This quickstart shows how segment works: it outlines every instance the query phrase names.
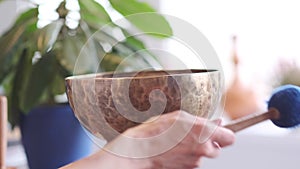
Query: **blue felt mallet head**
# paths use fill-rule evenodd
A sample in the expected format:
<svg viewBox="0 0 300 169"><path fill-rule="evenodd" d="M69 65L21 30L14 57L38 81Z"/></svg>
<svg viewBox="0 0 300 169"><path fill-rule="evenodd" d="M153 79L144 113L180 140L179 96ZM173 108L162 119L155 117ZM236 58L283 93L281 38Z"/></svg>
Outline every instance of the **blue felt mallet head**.
<svg viewBox="0 0 300 169"><path fill-rule="evenodd" d="M272 94L268 103L268 112L243 117L240 119L236 120L229 124L223 127L228 128L235 132L236 132L253 125L268 119L271 119L273 123L277 126L282 127L292 127L296 126L300 124L300 87L292 85L287 85L276 88Z"/></svg>
<svg viewBox="0 0 300 169"><path fill-rule="evenodd" d="M280 113L280 115L279 119L271 119L273 123L277 126L282 127L292 127L296 126L300 124L300 87L292 85L286 85L280 87L275 90L274 91L268 103L268 109L273 108L277 109Z"/></svg>

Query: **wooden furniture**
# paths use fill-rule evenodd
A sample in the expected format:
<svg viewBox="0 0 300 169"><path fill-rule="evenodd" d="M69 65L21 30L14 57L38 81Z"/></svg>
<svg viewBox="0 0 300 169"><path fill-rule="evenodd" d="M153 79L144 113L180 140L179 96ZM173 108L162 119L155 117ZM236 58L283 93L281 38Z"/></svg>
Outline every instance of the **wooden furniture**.
<svg viewBox="0 0 300 169"><path fill-rule="evenodd" d="M6 158L7 140L7 100L5 96L0 96L0 169L17 169L13 167L6 167L5 162Z"/></svg>

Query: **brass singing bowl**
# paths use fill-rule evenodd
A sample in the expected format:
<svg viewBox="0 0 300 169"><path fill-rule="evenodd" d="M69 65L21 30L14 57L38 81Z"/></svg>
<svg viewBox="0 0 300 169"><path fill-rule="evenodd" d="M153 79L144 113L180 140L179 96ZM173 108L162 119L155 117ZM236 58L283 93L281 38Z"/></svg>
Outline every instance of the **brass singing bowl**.
<svg viewBox="0 0 300 169"><path fill-rule="evenodd" d="M183 110L192 114L206 118L212 117L217 107L221 97L221 79L220 72L216 70L187 69L185 70L169 70L147 71L124 73L103 73L84 75L73 76L66 78L66 86L68 99L75 115L83 126L93 135L99 138L103 138L108 141L112 140L121 133L129 128L137 125L145 121L151 117L177 110Z"/></svg>

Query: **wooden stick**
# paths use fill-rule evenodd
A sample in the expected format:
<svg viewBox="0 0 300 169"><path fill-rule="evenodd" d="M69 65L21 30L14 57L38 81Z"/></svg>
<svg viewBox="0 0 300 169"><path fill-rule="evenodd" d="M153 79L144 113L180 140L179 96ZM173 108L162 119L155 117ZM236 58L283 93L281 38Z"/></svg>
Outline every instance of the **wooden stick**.
<svg viewBox="0 0 300 169"><path fill-rule="evenodd" d="M0 96L0 167L1 169L5 169L6 168L5 163L6 158L7 140L7 101L6 97L2 96Z"/></svg>
<svg viewBox="0 0 300 169"><path fill-rule="evenodd" d="M270 110L264 113L257 114L253 114L248 116L243 117L239 119L232 121L233 122L229 124L224 126L224 127L229 129L233 131L233 132L237 132L248 127L263 121L270 119L279 119L280 115L280 114L277 109L271 108Z"/></svg>

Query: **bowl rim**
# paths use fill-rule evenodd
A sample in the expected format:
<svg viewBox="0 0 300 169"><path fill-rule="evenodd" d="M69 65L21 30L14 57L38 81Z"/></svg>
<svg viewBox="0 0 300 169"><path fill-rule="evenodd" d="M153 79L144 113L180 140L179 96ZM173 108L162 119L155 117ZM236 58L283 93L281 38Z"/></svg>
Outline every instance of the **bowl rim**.
<svg viewBox="0 0 300 169"><path fill-rule="evenodd" d="M113 72L115 71L107 72L92 73L88 74L76 75L70 76L65 78L65 80L84 80L88 79L101 80L105 79L109 80L118 79L141 79L154 78L170 76L175 76L193 74L198 74L209 73L207 74L213 73L217 73L220 71L216 69L159 69L157 70L144 70L140 71L120 72ZM143 76L133 76L135 75L142 72L165 72L168 74L161 74L153 75L155 74ZM116 75L121 75L119 76L114 76Z"/></svg>

